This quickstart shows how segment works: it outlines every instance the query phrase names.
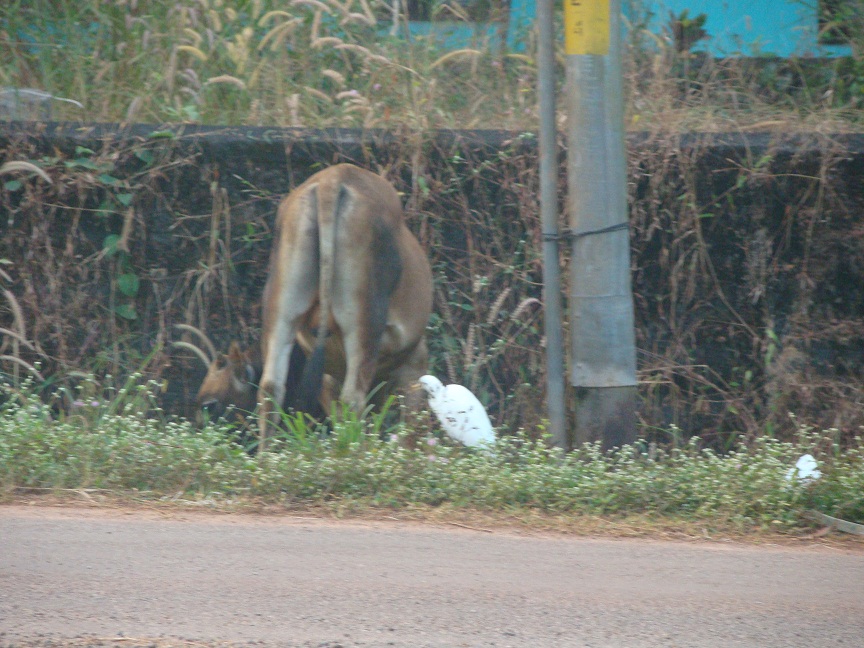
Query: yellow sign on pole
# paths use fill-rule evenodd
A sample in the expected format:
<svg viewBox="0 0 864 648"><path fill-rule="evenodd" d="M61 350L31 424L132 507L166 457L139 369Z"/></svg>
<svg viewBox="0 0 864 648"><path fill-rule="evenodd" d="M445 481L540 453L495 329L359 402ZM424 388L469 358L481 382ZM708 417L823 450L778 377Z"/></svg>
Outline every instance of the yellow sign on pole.
<svg viewBox="0 0 864 648"><path fill-rule="evenodd" d="M583 55L587 54L604 55L608 54L610 38L610 0L564 0L565 54L570 55Z"/></svg>

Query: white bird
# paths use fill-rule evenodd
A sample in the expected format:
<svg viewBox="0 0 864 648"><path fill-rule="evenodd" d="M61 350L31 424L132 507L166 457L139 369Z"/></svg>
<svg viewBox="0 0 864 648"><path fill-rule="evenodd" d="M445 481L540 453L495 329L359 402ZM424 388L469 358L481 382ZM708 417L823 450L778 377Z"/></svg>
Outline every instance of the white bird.
<svg viewBox="0 0 864 648"><path fill-rule="evenodd" d="M495 443L495 434L489 416L476 396L464 386L456 384L444 386L438 378L430 375L420 377L419 382L428 395L429 405L446 433L452 438L469 447Z"/></svg>
<svg viewBox="0 0 864 648"><path fill-rule="evenodd" d="M806 483L821 478L821 473L818 469L818 465L813 456L809 454L804 454L798 460L794 468L789 469L786 475L787 481L792 481L797 478L799 480Z"/></svg>

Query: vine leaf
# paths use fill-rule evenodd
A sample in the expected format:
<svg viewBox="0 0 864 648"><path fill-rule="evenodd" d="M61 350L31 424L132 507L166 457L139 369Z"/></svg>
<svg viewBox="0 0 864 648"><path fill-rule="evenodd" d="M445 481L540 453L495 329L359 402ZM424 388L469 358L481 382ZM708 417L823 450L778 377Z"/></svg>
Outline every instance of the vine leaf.
<svg viewBox="0 0 864 648"><path fill-rule="evenodd" d="M117 280L117 284L120 291L125 295L129 297L133 297L137 295L139 288L139 278L133 273L126 273L119 276Z"/></svg>

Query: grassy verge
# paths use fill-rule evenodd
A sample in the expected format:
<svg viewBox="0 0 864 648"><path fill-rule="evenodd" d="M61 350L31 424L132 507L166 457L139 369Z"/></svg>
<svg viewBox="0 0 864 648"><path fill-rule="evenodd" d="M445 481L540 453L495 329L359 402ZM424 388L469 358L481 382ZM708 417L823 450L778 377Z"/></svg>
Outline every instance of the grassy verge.
<svg viewBox="0 0 864 648"><path fill-rule="evenodd" d="M801 514L809 508L864 523L864 442L840 451L831 432L817 433L802 428L800 442L786 443L764 438L722 456L693 444L669 449L630 447L606 454L589 445L566 456L519 435L502 438L493 452L484 454L450 446L431 435L412 451L399 442L400 429L381 434L381 419L343 418L328 435L304 425L296 425L260 457L252 456L233 440L235 431L225 426L196 427L190 423L142 416L135 398L123 405L78 401L71 414L59 414L37 399L20 395L7 401L0 412L0 497L8 501L23 490L91 489L153 501L180 498L227 506L239 504L325 507L339 510L405 513L440 510L450 514L471 511L493 515L502 513L548 526L550 520L580 517L614 521L639 519L643 525L666 529L701 528L713 533L754 534L767 531L793 535L808 526ZM810 484L787 480L787 471L804 451L816 454L824 477Z"/></svg>

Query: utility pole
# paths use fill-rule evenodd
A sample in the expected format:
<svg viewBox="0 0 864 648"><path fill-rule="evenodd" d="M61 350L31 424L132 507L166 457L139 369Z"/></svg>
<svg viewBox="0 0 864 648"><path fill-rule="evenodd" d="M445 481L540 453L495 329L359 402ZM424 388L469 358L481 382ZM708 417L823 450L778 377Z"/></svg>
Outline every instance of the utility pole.
<svg viewBox="0 0 864 648"><path fill-rule="evenodd" d="M572 241L570 299L571 362L570 379L578 391L574 441L574 446L601 439L605 448L631 443L636 439L636 358L628 222L621 58L621 0L564 0L567 89L568 212Z"/></svg>
<svg viewBox="0 0 864 648"><path fill-rule="evenodd" d="M559 172L556 116L553 0L538 0L537 17L539 32L538 66L539 72L538 86L540 117L539 151L540 155L540 195L543 242L543 290L545 337L546 341L547 409L552 440L555 446L565 449L569 448L569 437L566 424L563 324L559 253L558 206L558 178Z"/></svg>

